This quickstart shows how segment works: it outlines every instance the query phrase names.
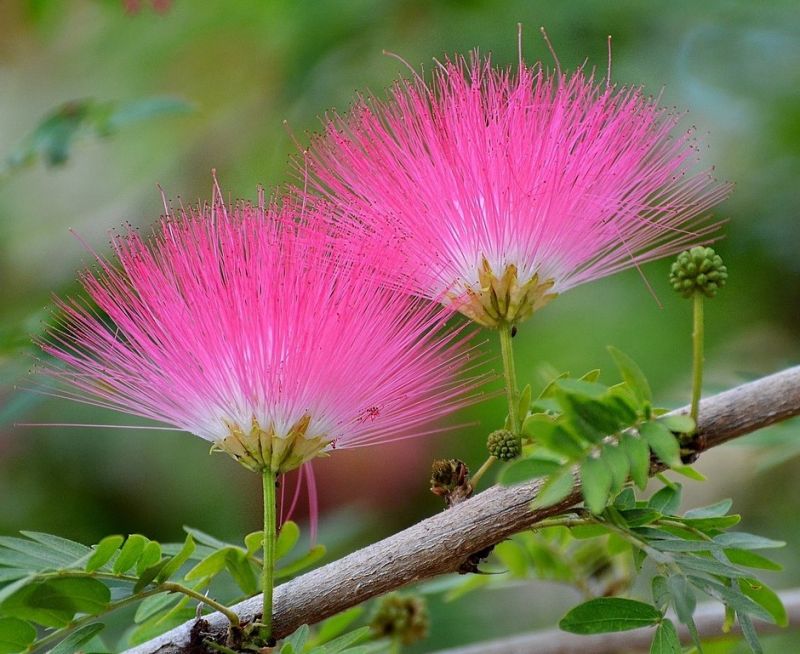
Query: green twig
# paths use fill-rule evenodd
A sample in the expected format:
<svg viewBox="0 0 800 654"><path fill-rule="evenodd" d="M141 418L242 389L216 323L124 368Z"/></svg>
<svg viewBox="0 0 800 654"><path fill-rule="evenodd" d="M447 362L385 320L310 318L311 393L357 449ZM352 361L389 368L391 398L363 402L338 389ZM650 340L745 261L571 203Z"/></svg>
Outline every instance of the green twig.
<svg viewBox="0 0 800 654"><path fill-rule="evenodd" d="M264 469L262 474L264 521L263 544L262 589L263 595L262 636L268 642L272 636L272 620L275 558L276 534L277 529L276 522L276 475L271 469Z"/></svg>
<svg viewBox="0 0 800 654"><path fill-rule="evenodd" d="M704 356L703 352L704 330L704 296L702 292L696 291L693 296L693 380L691 404L691 408L690 415L697 425L700 398L702 389L703 367Z"/></svg>
<svg viewBox="0 0 800 654"><path fill-rule="evenodd" d="M197 600L224 615L229 621L233 627L238 627L240 623L238 615L233 611L224 605L189 587L173 582L165 582L156 587L163 591L180 593Z"/></svg>
<svg viewBox="0 0 800 654"><path fill-rule="evenodd" d="M473 488L475 488L481 478L491 467L498 459L494 456L490 455L487 459L481 466L478 470L470 479L470 483Z"/></svg>
<svg viewBox="0 0 800 654"><path fill-rule="evenodd" d="M519 422L518 408L519 398L514 361L511 331L512 329L511 325L504 323L498 329L500 339L501 353L503 364L505 387L509 410L509 420L512 433L519 437L521 428Z"/></svg>

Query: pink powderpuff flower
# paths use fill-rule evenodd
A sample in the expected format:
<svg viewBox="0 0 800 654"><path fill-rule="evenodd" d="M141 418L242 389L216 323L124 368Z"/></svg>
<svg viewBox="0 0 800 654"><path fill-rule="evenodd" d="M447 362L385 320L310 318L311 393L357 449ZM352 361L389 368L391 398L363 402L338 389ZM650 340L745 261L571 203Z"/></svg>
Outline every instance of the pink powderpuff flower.
<svg viewBox="0 0 800 654"><path fill-rule="evenodd" d="M729 194L731 185L714 181L710 170L692 172L698 152L692 129L674 133L681 116L664 109L638 87L615 87L580 69L570 75L545 71L540 63L527 67L520 58L518 70L492 68L490 59L474 53L468 61L460 57L437 64L429 84L421 76L396 81L384 102L372 96L360 97L346 115L334 113L324 119L324 133L315 136L297 166L305 184L331 202L345 223L403 251L414 270L425 270L414 281L415 292L430 298L443 298L476 322L488 327L517 324L562 292L581 284L707 241L719 224L710 221L706 211Z"/></svg>
<svg viewBox="0 0 800 654"><path fill-rule="evenodd" d="M307 210L291 203L225 206L217 190L211 204L165 216L146 240L133 229L111 240L117 264L96 254L96 269L85 271L79 278L90 299L55 299L62 320L52 328L40 346L58 362L43 365L46 373L67 386L62 396L158 421L200 436L251 469L284 473L335 448L360 446L438 431L431 422L477 400L484 377L474 372L473 346L463 329L446 330L447 310L416 297L387 289L375 272L381 253L364 250L356 241L343 242L320 210Z"/></svg>

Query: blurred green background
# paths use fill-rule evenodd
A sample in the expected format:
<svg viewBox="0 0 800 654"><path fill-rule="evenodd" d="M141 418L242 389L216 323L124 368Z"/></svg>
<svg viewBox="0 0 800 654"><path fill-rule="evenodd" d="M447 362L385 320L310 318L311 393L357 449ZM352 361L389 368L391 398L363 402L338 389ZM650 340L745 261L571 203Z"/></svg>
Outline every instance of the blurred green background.
<svg viewBox="0 0 800 654"><path fill-rule="evenodd" d="M516 62L516 25L523 22L525 59L551 61L537 28L545 25L564 68L588 62L606 70L606 35L613 35L613 78L620 84L641 84L667 104L686 109L708 146L703 158L738 187L717 214L730 220L718 249L731 269L729 287L707 308L707 393L795 363L800 359L800 5L795 1L752 2L530 1L317 0L288 2L175 0L160 12L145 0L134 14L116 0L3 0L0 4L0 352L0 533L40 529L91 543L112 532L140 532L161 540L180 540L183 523L232 540L260 526L259 480L223 456L210 456L205 442L178 432L17 426L26 422L126 423L131 420L19 389L36 383L27 376L37 354L28 342L46 319L50 293L77 293L76 272L89 261L86 250L67 230L72 228L93 247L104 248L110 231L124 222L148 226L163 212L157 182L169 197L191 202L210 197L212 167L229 195L254 199L258 183L269 189L287 180L293 133L302 144L328 108L346 109L357 89L379 93L407 69L382 51L395 52L413 65L430 67L433 57L479 48L504 65ZM666 261L643 268L663 307L657 304L635 270L570 291L523 326L516 340L520 377L541 383L551 370L578 373L600 366L613 382L606 344L618 345L642 365L664 406L687 402L690 358L690 305L669 292ZM372 449L339 452L316 465L323 512L321 538L331 548L330 559L442 509L427 489L429 463L433 457L457 456L477 467L486 437L505 410L500 397L458 417L477 424L458 433ZM771 447L734 443L699 463L711 481L687 488L689 504L730 496L745 515L744 528L789 541L779 556L787 570L769 579L780 588L800 583L798 429L786 428L771 435ZM551 624L578 598L572 590L540 585L499 592L491 613L479 597L444 606L435 601L432 635L416 652ZM37 161L13 168L9 159L49 113L66 102L133 103L155 96L183 100L189 111L166 112L121 128L105 139L91 134L75 142L62 166ZM789 651L773 639L770 651Z"/></svg>

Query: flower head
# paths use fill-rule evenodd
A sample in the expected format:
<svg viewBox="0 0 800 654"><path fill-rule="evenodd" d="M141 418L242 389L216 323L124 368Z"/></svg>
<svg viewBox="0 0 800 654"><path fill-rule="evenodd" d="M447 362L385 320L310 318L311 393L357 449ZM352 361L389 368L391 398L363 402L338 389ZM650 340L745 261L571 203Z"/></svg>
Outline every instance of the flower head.
<svg viewBox="0 0 800 654"><path fill-rule="evenodd" d="M677 251L705 240L718 225L709 222L706 211L729 193L730 185L716 183L709 171L691 172L698 152L691 129L674 133L681 117L660 107L639 88L618 87L599 82L582 68L569 75L521 63L517 72L493 68L489 59L474 54L468 61L460 57L437 64L429 84L419 76L394 83L385 101L365 96L346 114L326 117L324 133L315 137L299 165L309 184L333 203L345 221L384 242L389 238L407 257L414 271L425 271L413 281L417 293L432 298L443 298L478 323L492 327L519 322L559 294L575 286Z"/></svg>
<svg viewBox="0 0 800 654"><path fill-rule="evenodd" d="M360 251L358 243L342 241L321 213L290 206L237 204L227 208L217 195L211 205L187 209L163 219L148 240L131 231L111 240L118 264L98 256L96 269L84 272L80 279L92 302L76 299L56 300L63 317L41 346L64 365L46 365L48 374L68 384L68 397L166 423L204 438L251 468L285 472L333 448L363 445L433 431L430 422L474 400L481 377L458 377L471 366L469 335L443 328L449 312L410 295L388 290L375 273L377 252Z"/></svg>

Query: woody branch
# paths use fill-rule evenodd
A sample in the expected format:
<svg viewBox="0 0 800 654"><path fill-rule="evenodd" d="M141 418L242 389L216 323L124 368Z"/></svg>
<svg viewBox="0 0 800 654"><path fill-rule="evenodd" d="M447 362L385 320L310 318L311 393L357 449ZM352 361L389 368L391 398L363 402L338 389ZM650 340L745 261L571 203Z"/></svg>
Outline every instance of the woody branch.
<svg viewBox="0 0 800 654"><path fill-rule="evenodd" d="M540 487L539 481L508 488L495 486L452 508L422 521L396 534L275 588L274 634L277 638L287 635L303 624L312 624L369 599L414 582L455 571L471 555L543 520L566 511L581 501L580 487L577 482L571 494L557 505L532 512L529 505ZM701 403L698 422L699 451L704 451L761 428L800 414L800 365L710 397ZM191 648L193 620L130 650L126 654L176 654L186 652ZM262 603L260 595L234 605L233 609L244 622L260 617ZM223 639L229 622L218 612L205 616L207 638ZM689 413L689 406L678 409L675 413Z"/></svg>

